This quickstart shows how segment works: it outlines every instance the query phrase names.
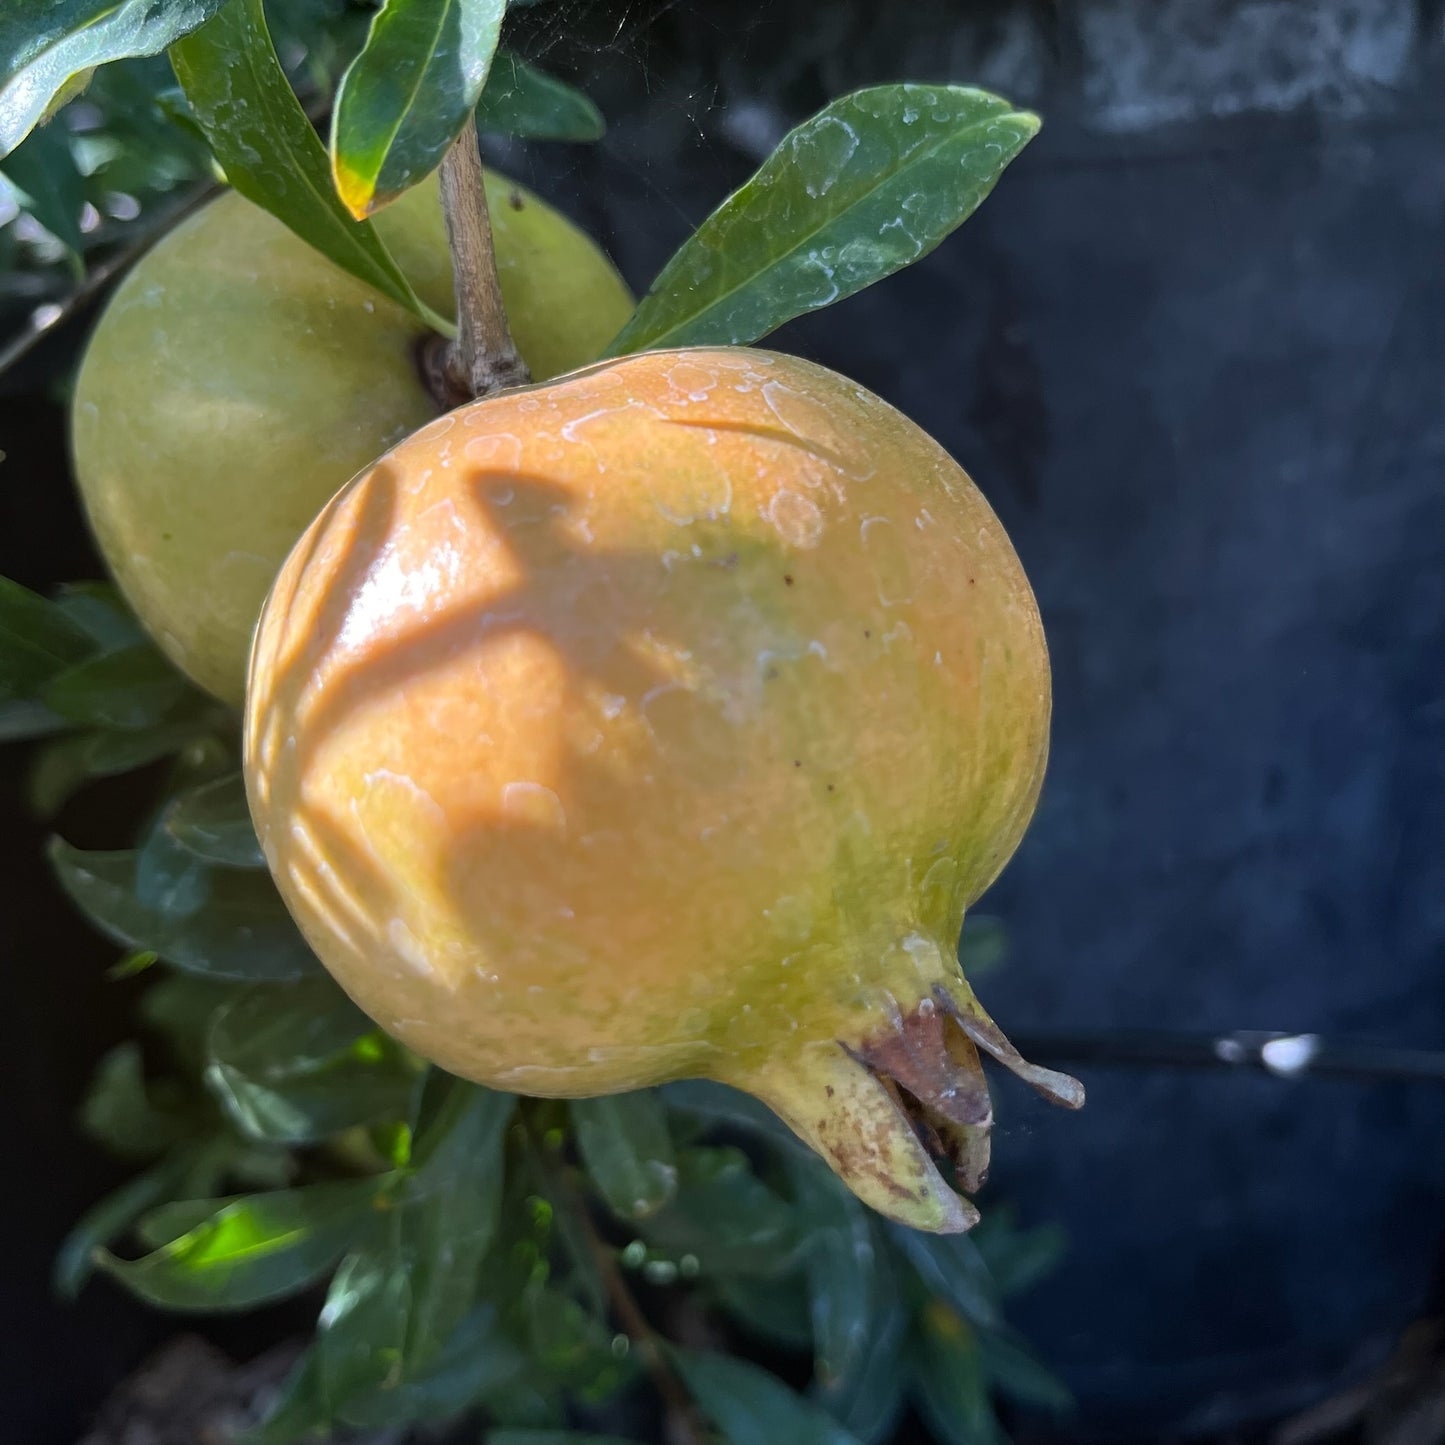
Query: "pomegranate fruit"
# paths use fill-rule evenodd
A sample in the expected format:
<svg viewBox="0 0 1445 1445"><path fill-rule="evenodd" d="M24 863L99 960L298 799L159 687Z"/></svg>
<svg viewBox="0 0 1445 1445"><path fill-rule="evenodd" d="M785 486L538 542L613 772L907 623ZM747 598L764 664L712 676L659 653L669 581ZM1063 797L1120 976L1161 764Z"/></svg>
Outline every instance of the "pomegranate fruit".
<svg viewBox="0 0 1445 1445"><path fill-rule="evenodd" d="M161 239L117 288L89 343L76 383L71 425L75 470L88 517L108 566L134 609L173 661L213 695L240 704L252 630L268 588L290 548L328 499L359 469L442 410L419 379L414 352L426 329L405 310L348 275L243 196L227 192ZM501 176L487 176L500 281L516 343L536 379L593 361L632 312L631 296L608 260L588 237L545 203ZM380 212L374 223L421 298L441 314L452 314L452 272L435 177Z"/></svg>
<svg viewBox="0 0 1445 1445"><path fill-rule="evenodd" d="M894 1219L939 1232L966 1228L977 1216L932 1162L951 1155L962 1191L976 1189L986 1169L991 1111L978 1050L990 1054L1059 1102L1082 1103L1076 1081L1024 1063L977 1002L955 959L962 915L1012 854L1033 810L1045 763L1051 690L1044 638L1030 587L1001 525L965 473L933 439L874 395L815 364L757 350L716 348L640 354L462 407L411 436L342 489L283 566L258 625L247 695L245 757L251 811L277 885L321 960L363 1009L408 1046L453 1072L498 1088L551 1096L594 1095L690 1076L723 1080L763 1099L867 1202Z"/></svg>

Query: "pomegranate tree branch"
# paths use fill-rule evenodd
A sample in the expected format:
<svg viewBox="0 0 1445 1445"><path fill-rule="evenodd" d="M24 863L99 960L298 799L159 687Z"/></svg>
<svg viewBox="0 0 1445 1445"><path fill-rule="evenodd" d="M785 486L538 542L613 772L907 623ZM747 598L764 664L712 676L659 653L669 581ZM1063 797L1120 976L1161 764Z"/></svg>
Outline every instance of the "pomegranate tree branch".
<svg viewBox="0 0 1445 1445"><path fill-rule="evenodd" d="M466 397L479 398L531 379L509 331L498 277L475 125L471 118L442 161L440 169L441 196L453 265L458 335L446 350L445 371L452 390Z"/></svg>

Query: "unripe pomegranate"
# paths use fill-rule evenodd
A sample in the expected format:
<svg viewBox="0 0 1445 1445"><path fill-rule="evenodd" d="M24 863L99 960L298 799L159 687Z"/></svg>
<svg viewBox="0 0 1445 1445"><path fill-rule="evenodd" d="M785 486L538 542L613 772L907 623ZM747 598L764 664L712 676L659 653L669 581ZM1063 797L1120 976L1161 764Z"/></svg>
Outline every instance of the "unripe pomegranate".
<svg viewBox="0 0 1445 1445"><path fill-rule="evenodd" d="M289 550L325 503L356 471L442 410L421 382L415 352L427 331L408 311L346 274L252 202L230 191L164 236L119 285L95 331L78 374L72 417L75 471L89 519L107 563L132 606L172 660L209 692L240 705L252 630L269 586ZM627 319L633 304L623 281L591 239L539 199L501 176L487 175L487 186L501 286L517 346L537 380L592 362ZM444 315L452 311L452 272L436 178L430 178L380 213L374 222L421 298Z"/></svg>
<svg viewBox="0 0 1445 1445"><path fill-rule="evenodd" d="M341 490L283 566L259 623L248 689L245 762L252 810L271 870L310 943L349 994L390 1033L451 1071L495 1087L548 1096L593 1095L691 1076L718 1079L762 1098L874 1208L920 1228L958 1231L978 1217L935 1170L929 1152L952 1154L963 1190L982 1181L991 1116L979 1048L1065 1104L1083 1102L1075 1081L1025 1064L977 1003L955 960L962 915L1015 849L1034 806L1045 762L1050 693L1046 649L1033 595L1002 527L963 470L920 429L867 390L802 359L723 348L641 354L466 406L414 434Z"/></svg>

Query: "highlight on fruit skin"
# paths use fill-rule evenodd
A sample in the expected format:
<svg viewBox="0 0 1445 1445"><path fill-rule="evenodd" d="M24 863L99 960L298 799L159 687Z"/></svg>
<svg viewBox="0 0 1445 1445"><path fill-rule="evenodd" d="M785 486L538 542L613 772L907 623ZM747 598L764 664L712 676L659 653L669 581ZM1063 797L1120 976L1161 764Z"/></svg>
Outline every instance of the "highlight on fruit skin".
<svg viewBox="0 0 1445 1445"><path fill-rule="evenodd" d="M355 478L315 521L283 567L258 624L248 691L244 756L253 819L278 886L318 956L363 1009L411 1048L455 1073L498 1088L549 1096L592 1095L701 1076L743 1088L766 1102L872 1207L911 1226L957 1232L978 1218L934 1161L949 1158L960 1191L975 1191L987 1170L991 1113L980 1050L1068 1107L1083 1103L1076 1081L1024 1063L979 1004L955 960L963 914L1013 853L1034 808L1045 764L1050 698L1047 652L1033 594L1001 525L963 470L924 432L867 390L810 362L756 350L719 348L639 354L466 406L433 422Z"/></svg>
<svg viewBox="0 0 1445 1445"><path fill-rule="evenodd" d="M299 536L336 491L377 455L443 411L421 383L415 352L429 332L411 313L346 274L247 198L228 191L168 233L117 286L89 342L77 379L70 427L75 470L88 518L105 560L132 607L172 660L209 693L240 706L252 631L271 581ZM589 237L534 195L494 172L486 177L500 280L515 340L536 380L592 362L632 313L632 296L607 258ZM420 297L439 314L452 315L452 272L437 182L434 176L403 195L373 222Z"/></svg>

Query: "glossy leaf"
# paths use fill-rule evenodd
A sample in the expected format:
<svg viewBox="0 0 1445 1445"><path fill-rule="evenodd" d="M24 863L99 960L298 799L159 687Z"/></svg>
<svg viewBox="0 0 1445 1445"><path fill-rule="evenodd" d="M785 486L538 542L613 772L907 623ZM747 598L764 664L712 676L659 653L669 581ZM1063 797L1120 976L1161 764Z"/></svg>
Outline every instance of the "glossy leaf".
<svg viewBox="0 0 1445 1445"><path fill-rule="evenodd" d="M10 153L70 85L92 68L121 58L157 54L219 9L224 0L6 0L0 11L0 156Z"/></svg>
<svg viewBox="0 0 1445 1445"><path fill-rule="evenodd" d="M334 105L331 139L331 166L336 192L352 215L359 218L372 214L435 169L468 120L484 89L506 7L505 0L387 0L372 22L366 44L343 78Z"/></svg>
<svg viewBox="0 0 1445 1445"><path fill-rule="evenodd" d="M84 180L74 162L70 149L68 131L62 121L37 128L0 163L0 169L21 194L23 208L67 248L77 274L84 274L80 257L84 242L80 226L81 212L85 202Z"/></svg>
<svg viewBox="0 0 1445 1445"><path fill-rule="evenodd" d="M804 1220L806 1272L811 1303L816 1378L825 1388L861 1369L872 1343L877 1281L876 1250L872 1224L863 1206L822 1167L799 1160L789 1172Z"/></svg>
<svg viewBox="0 0 1445 1445"><path fill-rule="evenodd" d="M452 1079L439 1112L419 1133L413 1157L418 1163L391 1194L387 1212L337 1272L323 1315L320 1339L322 1382L329 1398L340 1402L423 1376L436 1364L451 1336L476 1301L478 1270L496 1229L503 1183L502 1138L516 1099Z"/></svg>
<svg viewBox="0 0 1445 1445"><path fill-rule="evenodd" d="M503 50L495 56L476 113L476 124L481 131L520 138L580 142L596 141L605 133L605 120L595 104L582 92Z"/></svg>
<svg viewBox="0 0 1445 1445"><path fill-rule="evenodd" d="M1007 165L1038 130L1038 119L985 92L961 86L900 84L866 88L836 100L787 135L755 175L718 208L670 260L609 350L611 356L664 347L752 343L794 317L843 299L927 254L980 205Z"/></svg>
<svg viewBox="0 0 1445 1445"><path fill-rule="evenodd" d="M704 1412L731 1445L829 1445L859 1445L855 1438L818 1406L794 1393L773 1374L749 1362L720 1355L678 1350L671 1352L682 1378Z"/></svg>
<svg viewBox="0 0 1445 1445"><path fill-rule="evenodd" d="M320 967L292 922L267 873L220 870L210 873L203 903L192 912L175 916L145 904L136 895L137 852L85 852L54 838L48 850L61 884L74 902L100 930L125 947L154 950L162 959L183 970L212 978L251 981L289 981L315 973Z"/></svg>
<svg viewBox="0 0 1445 1445"><path fill-rule="evenodd" d="M245 1308L295 1294L324 1276L352 1241L370 1213L378 1182L368 1179L319 1184L220 1202L205 1220L157 1250L132 1262L103 1254L100 1266L149 1303L178 1310L224 1310Z"/></svg>
<svg viewBox="0 0 1445 1445"><path fill-rule="evenodd" d="M583 1164L602 1197L614 1212L624 1219L638 1220L648 1217L671 1200L677 1189L677 1169L664 1109L656 1096L646 1090L631 1093L574 1101L570 1111Z"/></svg>
<svg viewBox="0 0 1445 1445"><path fill-rule="evenodd" d="M245 793L243 775L238 771L206 782L177 795L168 807L163 824L171 836L198 858L220 865L241 868L261 868L264 860L250 815Z"/></svg>
<svg viewBox="0 0 1445 1445"><path fill-rule="evenodd" d="M678 1154L678 1192L673 1202L643 1222L640 1231L649 1242L675 1259L693 1255L704 1274L741 1273L772 1273L787 1268L795 1257L798 1241L793 1215L788 1205L756 1176L745 1155L734 1149L696 1148Z"/></svg>
<svg viewBox="0 0 1445 1445"><path fill-rule="evenodd" d="M977 1327L995 1327L1001 1323L997 1299L997 1287L977 1248L968 1236L927 1234L890 1224L889 1231L893 1242L911 1266L926 1291L951 1307Z"/></svg>
<svg viewBox="0 0 1445 1445"><path fill-rule="evenodd" d="M56 1256L52 1278L55 1289L65 1298L74 1297L94 1271L100 1251L123 1235L145 1211L162 1200L179 1185L191 1164L189 1154L178 1151L129 1181L91 1207L69 1232Z"/></svg>
<svg viewBox="0 0 1445 1445"><path fill-rule="evenodd" d="M88 634L58 606L8 578L0 577L0 697L28 696L47 679L84 658L95 649Z"/></svg>
<svg viewBox="0 0 1445 1445"><path fill-rule="evenodd" d="M128 648L98 654L60 672L46 684L40 699L56 713L80 725L124 729L150 729L161 723L190 689L187 681L157 649L145 642Z"/></svg>
<svg viewBox="0 0 1445 1445"><path fill-rule="evenodd" d="M911 1396L941 1445L1006 1445L1006 1439L994 1414L974 1331L951 1308L934 1301L921 1313L916 1334L916 1347L912 1354Z"/></svg>
<svg viewBox="0 0 1445 1445"><path fill-rule="evenodd" d="M231 0L213 19L170 49L172 64L197 120L233 186L346 271L407 308L422 321L443 331L451 328L419 301L370 223L354 221L334 191L326 150L292 91L271 43L261 0Z"/></svg>
<svg viewBox="0 0 1445 1445"><path fill-rule="evenodd" d="M210 1029L206 1082L236 1127L250 1139L277 1144L315 1143L353 1127L407 1115L418 1083L419 1068L405 1051L378 1030L327 977L290 984L260 985L245 990L215 1013Z"/></svg>

